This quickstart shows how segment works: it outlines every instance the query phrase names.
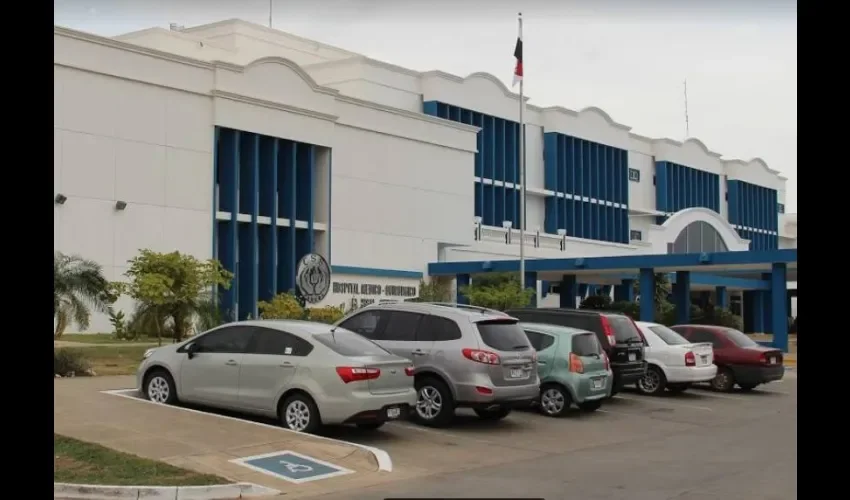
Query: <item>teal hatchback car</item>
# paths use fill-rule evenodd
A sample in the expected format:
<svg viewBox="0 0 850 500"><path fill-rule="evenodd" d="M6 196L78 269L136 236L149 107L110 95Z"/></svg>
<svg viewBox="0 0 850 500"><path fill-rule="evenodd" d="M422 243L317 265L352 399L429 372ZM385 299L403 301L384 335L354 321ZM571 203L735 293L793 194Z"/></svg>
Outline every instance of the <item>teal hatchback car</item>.
<svg viewBox="0 0 850 500"><path fill-rule="evenodd" d="M544 324L520 322L521 327L538 354L538 370L541 386L538 408L545 416L558 417L569 411L574 403L583 411L591 412L599 409L603 400L610 395L613 382L613 376L608 359L594 333L573 328Z"/></svg>

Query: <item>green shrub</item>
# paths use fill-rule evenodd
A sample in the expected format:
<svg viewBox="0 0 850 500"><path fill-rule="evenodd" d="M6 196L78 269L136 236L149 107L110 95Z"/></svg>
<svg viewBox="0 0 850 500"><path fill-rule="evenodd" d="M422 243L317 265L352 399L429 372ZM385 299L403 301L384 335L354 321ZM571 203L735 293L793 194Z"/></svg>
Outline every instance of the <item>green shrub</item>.
<svg viewBox="0 0 850 500"><path fill-rule="evenodd" d="M611 303L610 310L624 314L632 318L633 320L638 321L640 317L640 306L638 303L626 301L621 301Z"/></svg>
<svg viewBox="0 0 850 500"><path fill-rule="evenodd" d="M258 304L261 319L305 319L306 313L304 308L294 293L282 293L275 296L269 302L261 301Z"/></svg>
<svg viewBox="0 0 850 500"><path fill-rule="evenodd" d="M339 306L329 306L310 308L306 308L307 316L308 320L322 323L333 324L345 315L345 308L343 303Z"/></svg>
<svg viewBox="0 0 850 500"><path fill-rule="evenodd" d="M581 302L579 307L580 309L597 310L611 310L612 300L610 296L606 295L590 295Z"/></svg>
<svg viewBox="0 0 850 500"><path fill-rule="evenodd" d="M54 375L66 376L73 372L76 375L86 375L86 373L91 367L90 363L81 350L71 349L54 349Z"/></svg>

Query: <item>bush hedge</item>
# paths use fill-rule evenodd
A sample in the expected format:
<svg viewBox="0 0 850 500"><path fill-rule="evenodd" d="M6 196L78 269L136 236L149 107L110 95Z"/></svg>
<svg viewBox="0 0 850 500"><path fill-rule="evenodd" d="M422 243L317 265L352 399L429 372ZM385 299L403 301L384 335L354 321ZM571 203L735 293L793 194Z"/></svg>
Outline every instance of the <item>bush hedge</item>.
<svg viewBox="0 0 850 500"><path fill-rule="evenodd" d="M91 368L91 364L80 350L70 349L58 349L54 348L54 376L59 375L65 377L73 373L75 375L86 375Z"/></svg>
<svg viewBox="0 0 850 500"><path fill-rule="evenodd" d="M711 305L704 309L692 303L690 314L690 324L707 324L727 327L742 330L743 324L741 317L734 314L729 309L717 308ZM618 302L613 302L609 296L599 295L586 297L580 304L580 309L602 310L622 313L631 317L636 321L640 319L640 303L626 301ZM677 325L676 307L669 302L665 301L656 305L655 322L668 326Z"/></svg>

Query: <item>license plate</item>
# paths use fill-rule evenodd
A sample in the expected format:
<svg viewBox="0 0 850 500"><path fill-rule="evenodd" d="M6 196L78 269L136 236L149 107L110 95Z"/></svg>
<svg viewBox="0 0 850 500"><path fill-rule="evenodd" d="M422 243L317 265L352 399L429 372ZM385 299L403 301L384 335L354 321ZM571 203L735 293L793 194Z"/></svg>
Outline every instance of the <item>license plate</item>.
<svg viewBox="0 0 850 500"><path fill-rule="evenodd" d="M604 384L604 380L602 379L597 379L592 381L593 383L593 389L602 389Z"/></svg>
<svg viewBox="0 0 850 500"><path fill-rule="evenodd" d="M707 363L708 361L708 356L706 355L701 355L701 359L703 363Z"/></svg>
<svg viewBox="0 0 850 500"><path fill-rule="evenodd" d="M387 410L387 418L390 419L397 419L400 417L401 413L401 409L399 408L390 408L388 409Z"/></svg>
<svg viewBox="0 0 850 500"><path fill-rule="evenodd" d="M636 361L637 356L636 353L629 353L629 361Z"/></svg>
<svg viewBox="0 0 850 500"><path fill-rule="evenodd" d="M777 359L775 358L770 358L770 359L769 363L771 364L775 364L777 363Z"/></svg>
<svg viewBox="0 0 850 500"><path fill-rule="evenodd" d="M510 377L513 378L521 378L525 375L522 369L511 369L510 372Z"/></svg>

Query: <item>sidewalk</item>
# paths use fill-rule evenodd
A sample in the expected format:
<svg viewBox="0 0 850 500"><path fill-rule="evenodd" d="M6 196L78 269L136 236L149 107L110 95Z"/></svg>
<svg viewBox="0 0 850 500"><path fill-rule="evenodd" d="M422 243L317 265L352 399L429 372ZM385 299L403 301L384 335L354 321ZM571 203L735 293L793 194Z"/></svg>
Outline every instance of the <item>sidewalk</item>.
<svg viewBox="0 0 850 500"><path fill-rule="evenodd" d="M204 473L216 474L234 481L249 482L275 489L289 496L321 494L392 481L390 473L379 472L376 457L368 450L339 441L329 440L238 420L229 419L102 393L101 391L133 388L135 380L132 376L54 379L54 432L74 438L99 444L124 452ZM229 460L285 450L290 450L352 470L357 473L307 483L295 484L234 464Z"/></svg>

